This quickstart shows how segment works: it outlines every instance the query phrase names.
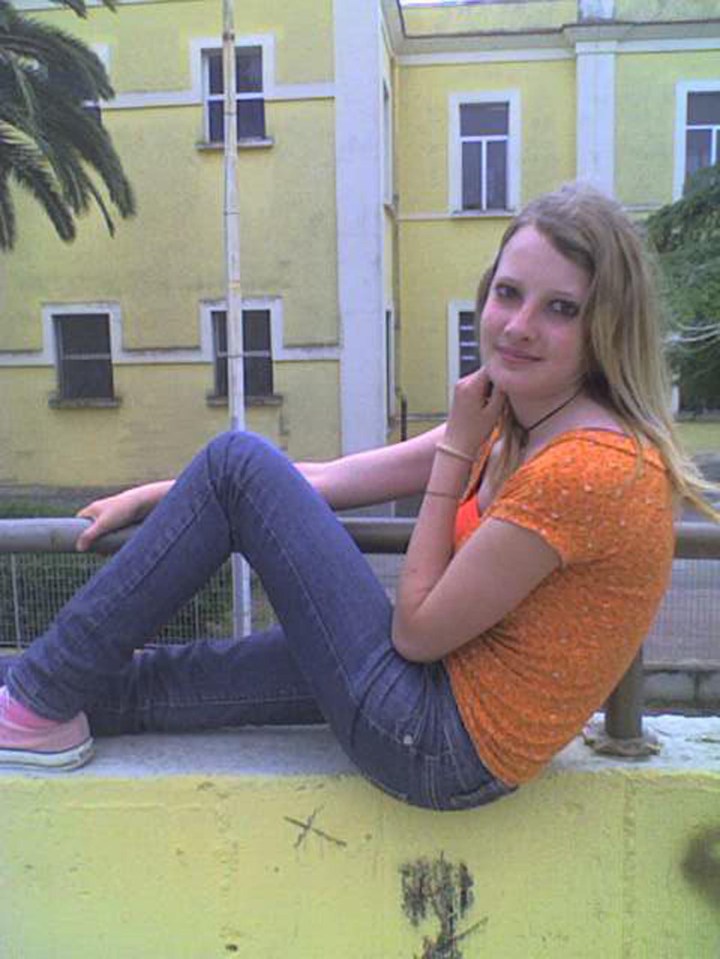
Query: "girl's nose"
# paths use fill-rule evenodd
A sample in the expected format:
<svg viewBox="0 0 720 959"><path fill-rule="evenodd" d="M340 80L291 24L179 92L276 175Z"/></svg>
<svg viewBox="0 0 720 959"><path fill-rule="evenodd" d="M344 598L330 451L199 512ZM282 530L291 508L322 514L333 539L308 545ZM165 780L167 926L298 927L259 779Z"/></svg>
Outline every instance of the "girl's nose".
<svg viewBox="0 0 720 959"><path fill-rule="evenodd" d="M534 310L531 304L524 303L513 313L506 326L506 331L516 336L523 338L527 338L532 335Z"/></svg>

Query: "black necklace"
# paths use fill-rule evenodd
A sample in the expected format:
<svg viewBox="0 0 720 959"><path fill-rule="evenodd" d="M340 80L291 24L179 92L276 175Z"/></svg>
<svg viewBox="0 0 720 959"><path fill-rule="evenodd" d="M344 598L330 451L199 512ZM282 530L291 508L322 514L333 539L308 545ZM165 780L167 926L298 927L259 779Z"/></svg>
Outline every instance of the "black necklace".
<svg viewBox="0 0 720 959"><path fill-rule="evenodd" d="M581 387L567 399L542 417L530 426L525 427L515 418L519 433L519 444L521 450L525 449L529 442L531 432L554 416L567 406L578 396L582 389Z"/></svg>

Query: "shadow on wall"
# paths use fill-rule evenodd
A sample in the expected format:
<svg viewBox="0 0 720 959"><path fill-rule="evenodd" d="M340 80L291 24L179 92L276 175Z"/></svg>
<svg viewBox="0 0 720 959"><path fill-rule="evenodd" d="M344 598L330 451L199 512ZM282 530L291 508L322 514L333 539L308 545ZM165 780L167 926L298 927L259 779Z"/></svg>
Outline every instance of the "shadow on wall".
<svg viewBox="0 0 720 959"><path fill-rule="evenodd" d="M709 829L705 829L697 834L690 843L682 863L683 874L690 884L696 888L710 903L716 910L720 911L720 825Z"/></svg>

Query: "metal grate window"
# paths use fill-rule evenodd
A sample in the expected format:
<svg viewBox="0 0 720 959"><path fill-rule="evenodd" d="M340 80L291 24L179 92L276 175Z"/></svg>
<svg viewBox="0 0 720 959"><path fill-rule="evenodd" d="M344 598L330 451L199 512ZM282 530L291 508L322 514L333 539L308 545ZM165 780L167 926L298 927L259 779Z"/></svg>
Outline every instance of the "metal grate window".
<svg viewBox="0 0 720 959"><path fill-rule="evenodd" d="M471 311L460 311L458 315L459 374L461 378L480 368L480 351L475 313Z"/></svg>
<svg viewBox="0 0 720 959"><path fill-rule="evenodd" d="M109 316L103 313L93 314L63 314L53 316L57 356L58 391L60 399L113 399L114 395Z"/></svg>
<svg viewBox="0 0 720 959"><path fill-rule="evenodd" d="M271 341L270 310L258 309L243 310L243 363L245 394L250 397L272 396L274 387ZM215 396L227 398L229 390L227 316L226 310L213 310L212 315L213 336L215 357L214 369L215 383Z"/></svg>

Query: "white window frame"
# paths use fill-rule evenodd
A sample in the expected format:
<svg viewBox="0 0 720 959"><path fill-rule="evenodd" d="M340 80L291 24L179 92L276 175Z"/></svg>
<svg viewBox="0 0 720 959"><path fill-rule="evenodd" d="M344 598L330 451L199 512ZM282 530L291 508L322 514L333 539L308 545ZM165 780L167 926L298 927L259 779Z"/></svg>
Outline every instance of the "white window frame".
<svg viewBox="0 0 720 959"><path fill-rule="evenodd" d="M686 138L688 126L687 121L687 111L688 95L693 93L714 92L720 93L720 78L715 80L709 80L679 81L676 86L675 157L673 191L673 200L678 200L682 198L686 177ZM719 160L720 156L715 156L715 163Z"/></svg>
<svg viewBox="0 0 720 959"><path fill-rule="evenodd" d="M454 387L460 377L460 337L459 332L460 314L464 312L475 312L476 305L474 301L468 300L453 300L448 304L447 315L447 333L448 409L451 405Z"/></svg>
<svg viewBox="0 0 720 959"><path fill-rule="evenodd" d="M521 151L521 108L520 91L516 89L495 90L497 91L456 92L449 94L449 136L448 155L449 209L450 215L479 216L489 216L518 211L521 203L520 187L521 175L520 165ZM462 141L460 133L460 109L462 105L499 102L508 103L507 166L507 206L505 210L464 210L462 204ZM482 140L504 138L487 137Z"/></svg>
<svg viewBox="0 0 720 959"><path fill-rule="evenodd" d="M203 140L209 145L217 145L221 141L209 141L209 115L208 104L210 99L209 86L209 65L208 53L222 53L222 41L217 37L210 38L195 38L191 43L191 69L193 89L201 91L203 111ZM236 93L237 100L262 98L265 105L275 92L275 39L273 34L250 34L236 37L235 46L237 50L246 47L260 47L262 51L262 93ZM241 142L271 142L267 130L267 116L265 137Z"/></svg>

